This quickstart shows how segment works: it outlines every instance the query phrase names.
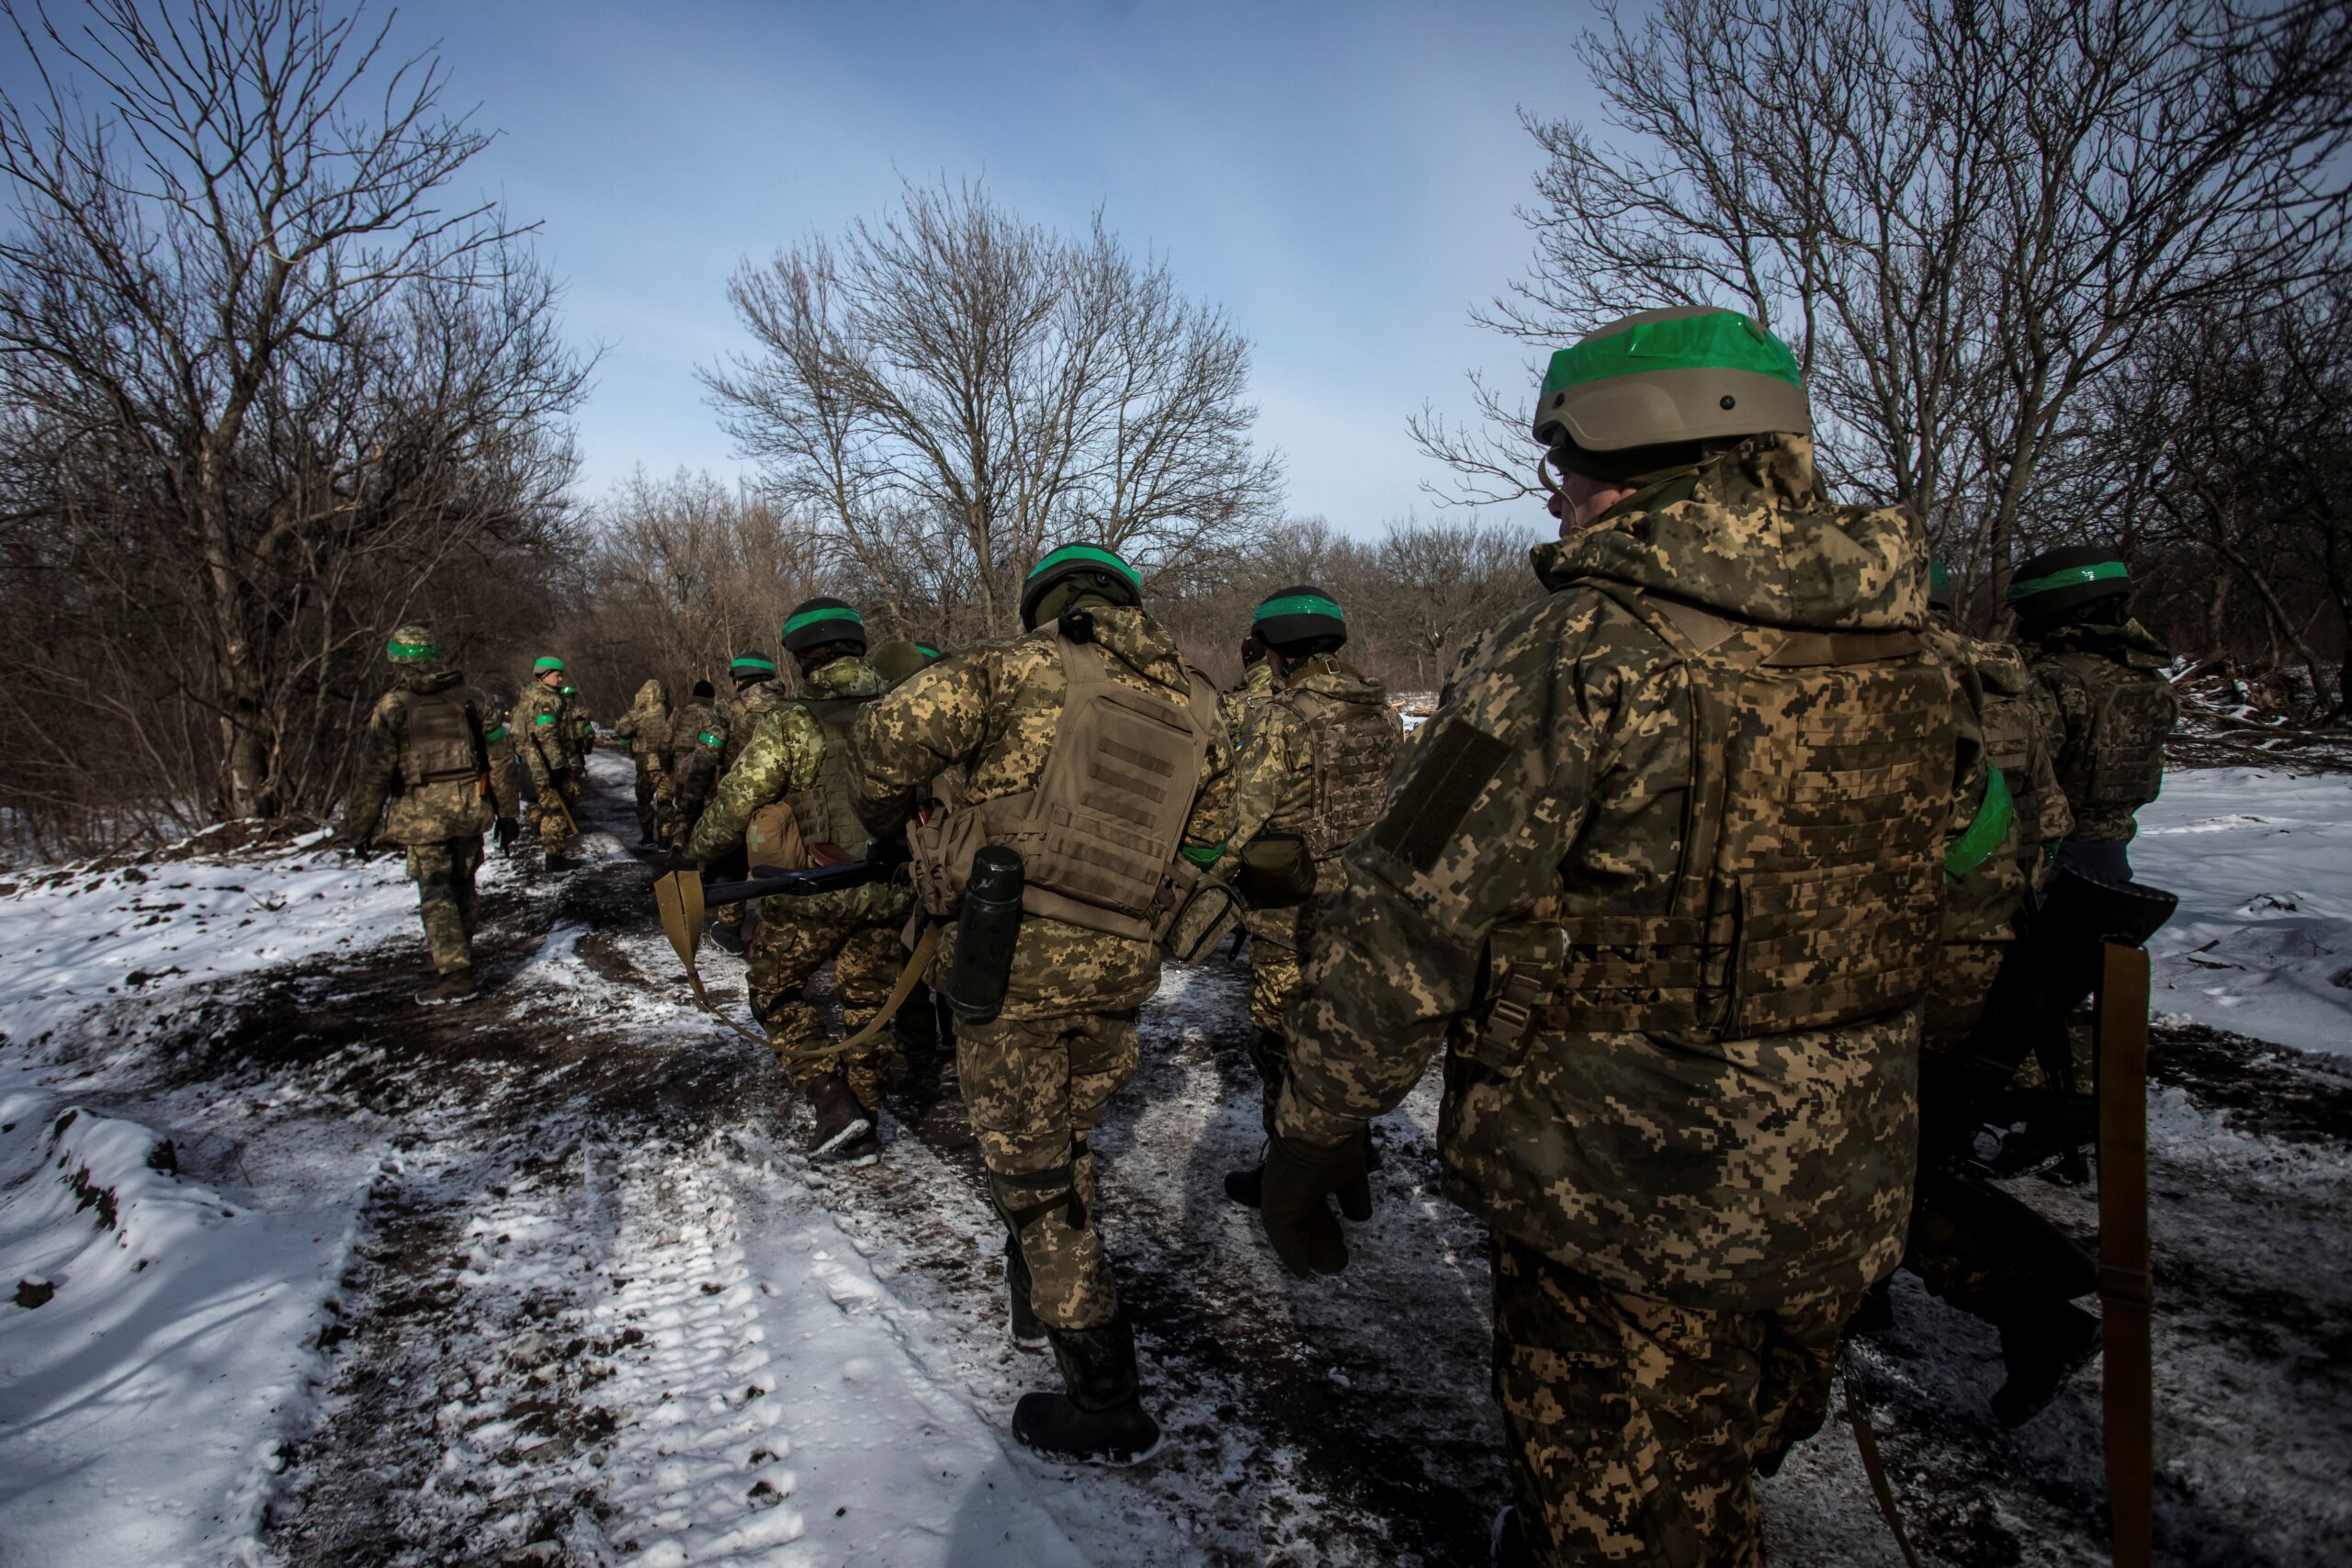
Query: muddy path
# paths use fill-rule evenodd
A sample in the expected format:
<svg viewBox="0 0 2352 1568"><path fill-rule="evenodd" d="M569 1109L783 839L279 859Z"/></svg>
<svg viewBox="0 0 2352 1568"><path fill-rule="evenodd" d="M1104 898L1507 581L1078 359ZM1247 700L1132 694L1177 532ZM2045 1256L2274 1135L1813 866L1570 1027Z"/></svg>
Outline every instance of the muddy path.
<svg viewBox="0 0 2352 1568"><path fill-rule="evenodd" d="M399 948L294 966L177 1017L155 1073L183 1089L247 1086L380 1140L382 1151L330 1331L327 1414L290 1452L266 1541L293 1564L597 1563L630 1561L647 1536L607 1477L617 1442L648 1416L615 1392L640 1385L647 1322L619 1309L653 1269L677 1280L673 1317L741 1312L720 1280L696 1284L713 1226L749 1235L790 1195L811 1193L902 1305L908 1350L1001 1432L1019 1393L1055 1383L1050 1359L1005 1340L999 1238L950 1084L921 1079L893 1101L886 1158L869 1168L812 1167L796 1152L804 1116L763 1052L695 1014L655 921L625 787L609 769L582 807L598 858L569 877L509 884L484 903L487 995L466 1007L415 1007L413 958ZM1245 969L1224 958L1170 977L1144 1021L1144 1066L1101 1131L1103 1224L1168 1446L1131 1471L1070 1470L1016 1456L1076 1541L1146 1541L1144 1561L1193 1563L1479 1563L1504 1487L1499 1426L1487 1391L1486 1243L1481 1226L1438 1196L1432 1082L1383 1123L1374 1222L1349 1232L1356 1264L1336 1281L1293 1282L1274 1268L1251 1215L1224 1200L1222 1175L1257 1156L1256 1077L1241 1055ZM2332 1251L2347 1194L2347 1078L2329 1063L2206 1031L2160 1029L2154 1050L2162 1560L2180 1563L2314 1561L2352 1543L2328 1466L2352 1450L2352 1288L2309 1264ZM1913 1538L1928 1561L1976 1568L2102 1560L2097 1373L2082 1374L2041 1419L2003 1433L1984 1408L1999 1372L1994 1335L1898 1280L1896 1331L1849 1352L1848 1376L1885 1445ZM1878 1563L1893 1555L1844 1431L1835 1426L1762 1490L1781 1561ZM2064 1227L2089 1234L2089 1195L2028 1178L2018 1188ZM655 1213L683 1203L675 1242L624 1241L622 1215ZM705 951L713 994L740 1008L741 964Z"/></svg>

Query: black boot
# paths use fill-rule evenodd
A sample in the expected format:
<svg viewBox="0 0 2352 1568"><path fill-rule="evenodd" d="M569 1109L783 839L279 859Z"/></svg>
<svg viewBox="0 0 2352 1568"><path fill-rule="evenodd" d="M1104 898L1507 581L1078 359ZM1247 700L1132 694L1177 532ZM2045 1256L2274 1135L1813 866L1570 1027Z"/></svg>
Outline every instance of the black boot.
<svg viewBox="0 0 2352 1568"><path fill-rule="evenodd" d="M813 1082L805 1091L816 1118L808 1152L816 1157L838 1155L861 1137L872 1137L872 1120L841 1075L836 1073Z"/></svg>
<svg viewBox="0 0 2352 1568"><path fill-rule="evenodd" d="M1067 1392L1025 1393L1017 1404L1012 1423L1014 1436L1032 1450L1056 1457L1125 1464L1148 1457L1159 1446L1161 1431L1140 1403L1132 1326L1122 1317L1086 1330L1047 1329Z"/></svg>
<svg viewBox="0 0 2352 1568"><path fill-rule="evenodd" d="M741 925L713 921L710 931L711 939L718 947L733 955L741 956L748 952L748 940L743 934Z"/></svg>
<svg viewBox="0 0 2352 1568"><path fill-rule="evenodd" d="M1048 1334L1035 1314L1031 1296L1032 1277L1023 1255L1014 1242L1008 1237L1005 1249L1005 1269L1008 1288L1010 1336L1016 1345L1034 1349L1047 1343Z"/></svg>
<svg viewBox="0 0 2352 1568"><path fill-rule="evenodd" d="M1247 1208L1257 1210L1262 1205L1263 1159L1259 1163L1249 1168L1227 1172L1224 1178L1224 1190L1228 1200Z"/></svg>
<svg viewBox="0 0 2352 1568"><path fill-rule="evenodd" d="M2098 1353L2101 1330L2099 1319L2069 1301L2002 1320L1998 1325L2007 1381L1992 1395L1991 1405L1997 1420L2006 1429L2020 1427L2041 1412L2053 1398L2067 1380Z"/></svg>

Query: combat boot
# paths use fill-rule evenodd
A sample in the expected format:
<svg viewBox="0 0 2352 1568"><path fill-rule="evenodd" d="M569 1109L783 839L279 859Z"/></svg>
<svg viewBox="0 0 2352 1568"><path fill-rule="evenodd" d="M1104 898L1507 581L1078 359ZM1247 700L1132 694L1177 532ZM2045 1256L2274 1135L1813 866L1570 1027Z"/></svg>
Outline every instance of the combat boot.
<svg viewBox="0 0 2352 1568"><path fill-rule="evenodd" d="M880 1116L878 1106L866 1104L860 1099L854 1102L865 1124L862 1131L854 1132L820 1156L830 1163L846 1166L861 1166L873 1164L879 1159L882 1150L878 1132Z"/></svg>
<svg viewBox="0 0 2352 1568"><path fill-rule="evenodd" d="M1263 1159L1251 1167L1227 1172L1223 1179L1224 1190L1228 1200L1251 1210L1259 1209L1262 1203Z"/></svg>
<svg viewBox="0 0 2352 1568"><path fill-rule="evenodd" d="M2006 1318L1998 1324L2007 1380L1992 1397L1991 1405L1997 1421L2007 1429L2021 1426L2043 1410L2068 1379L2098 1355L2102 1325L2095 1315L2069 1302Z"/></svg>
<svg viewBox="0 0 2352 1568"><path fill-rule="evenodd" d="M415 999L422 1004L465 1001L475 996L480 988L479 976L472 967L467 966L441 976L418 992Z"/></svg>
<svg viewBox="0 0 2352 1568"><path fill-rule="evenodd" d="M836 1073L813 1082L804 1090L816 1118L808 1151L814 1156L832 1156L856 1139L872 1135L873 1122L840 1073Z"/></svg>
<svg viewBox="0 0 2352 1568"><path fill-rule="evenodd" d="M1008 1288L1010 1337L1017 1345L1030 1349L1044 1346L1048 1340L1047 1332L1035 1314L1032 1299L1032 1278L1024 1258L1014 1241L1008 1236L1005 1248L1005 1270Z"/></svg>
<svg viewBox="0 0 2352 1568"><path fill-rule="evenodd" d="M716 945L732 955L741 956L747 953L749 943L741 925L715 921L710 928L711 939Z"/></svg>
<svg viewBox="0 0 2352 1568"><path fill-rule="evenodd" d="M1126 1465L1150 1456L1160 1443L1160 1429L1140 1403L1132 1326L1122 1317L1098 1327L1080 1330L1046 1329L1067 1391L1061 1393L1031 1393L1018 1400L1012 1423L1014 1436L1031 1450L1056 1457Z"/></svg>

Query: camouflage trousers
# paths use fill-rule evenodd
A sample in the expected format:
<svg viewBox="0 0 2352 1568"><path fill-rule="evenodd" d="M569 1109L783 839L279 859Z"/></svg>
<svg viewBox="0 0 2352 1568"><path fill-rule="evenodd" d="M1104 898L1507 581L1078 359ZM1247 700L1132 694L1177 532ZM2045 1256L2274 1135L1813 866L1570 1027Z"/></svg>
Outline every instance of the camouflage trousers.
<svg viewBox="0 0 2352 1568"><path fill-rule="evenodd" d="M635 758L636 767L634 791L635 808L641 837L653 838L656 829L655 792L659 775L656 759L650 755L639 754Z"/></svg>
<svg viewBox="0 0 2352 1568"><path fill-rule="evenodd" d="M1923 1008L1923 1048L1931 1051L1957 1045L1978 1021L2001 964L2015 944L2007 942L1948 942L1940 947L1932 964Z"/></svg>
<svg viewBox="0 0 2352 1568"><path fill-rule="evenodd" d="M481 839L479 835L407 847L406 873L419 888L419 912L429 953L437 974L445 976L471 966L470 946L475 928L477 900L475 878L482 858Z"/></svg>
<svg viewBox="0 0 2352 1568"><path fill-rule="evenodd" d="M809 980L830 962L846 1030L853 1034L878 1012L907 958L895 923L880 924L796 914L775 919L764 909L747 958L748 982L752 1005L794 1087L801 1089L839 1071L869 1114L878 1107L894 1069L894 1048L888 1030L852 1056L843 1055L831 1038L823 1010L802 995Z"/></svg>
<svg viewBox="0 0 2352 1568"><path fill-rule="evenodd" d="M547 791L544 787L531 807L532 821L545 853L560 854L572 835L564 811L558 811L546 798ZM576 822L581 795L580 775L575 772L569 771L552 775L549 784L570 813L571 821Z"/></svg>
<svg viewBox="0 0 2352 1568"><path fill-rule="evenodd" d="M1826 1417L1835 1354L1856 1297L1844 1292L1802 1297L1769 1313L1701 1311L1614 1292L1515 1242L1498 1237L1494 1244L1494 1383L1504 1415L1517 1508L1539 1560L1559 1563L1636 1563L1651 1568L1757 1568L1764 1560L1751 1470L1817 1431Z"/></svg>
<svg viewBox="0 0 2352 1568"><path fill-rule="evenodd" d="M1254 935L1250 945L1250 982L1249 1017L1252 1031L1248 1052L1262 1080L1261 1115L1267 1133L1273 1132L1273 1113L1287 1070L1288 1055L1285 1016L1304 987L1299 950Z"/></svg>
<svg viewBox="0 0 2352 1568"><path fill-rule="evenodd" d="M1095 1219L1093 1158L1085 1143L1113 1096L1133 1074L1139 1060L1134 1011L957 1024L956 1057L963 1100L988 1173L990 1196L1012 1242L1016 1281L1025 1266L1032 1307L1050 1329L1079 1330L1102 1326L1119 1314L1115 1287Z"/></svg>

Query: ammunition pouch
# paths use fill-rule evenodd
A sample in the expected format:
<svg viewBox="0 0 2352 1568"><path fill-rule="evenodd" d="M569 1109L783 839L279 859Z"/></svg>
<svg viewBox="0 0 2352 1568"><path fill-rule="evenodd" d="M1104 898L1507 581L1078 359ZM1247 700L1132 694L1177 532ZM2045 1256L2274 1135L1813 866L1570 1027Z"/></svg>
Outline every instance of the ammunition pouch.
<svg viewBox="0 0 2352 1568"><path fill-rule="evenodd" d="M1163 917L1156 921L1155 938L1166 961L1182 965L1203 962L1228 937L1242 915L1242 901L1230 884L1202 874L1188 862L1180 860L1172 868Z"/></svg>
<svg viewBox="0 0 2352 1568"><path fill-rule="evenodd" d="M743 851L747 869L799 870L811 864L795 812L787 803L778 800L760 808L752 814L745 832Z"/></svg>
<svg viewBox="0 0 2352 1568"><path fill-rule="evenodd" d="M1316 867L1305 838L1295 834L1261 832L1240 852L1239 888L1254 907L1267 908L1295 908L1313 897L1317 885Z"/></svg>

